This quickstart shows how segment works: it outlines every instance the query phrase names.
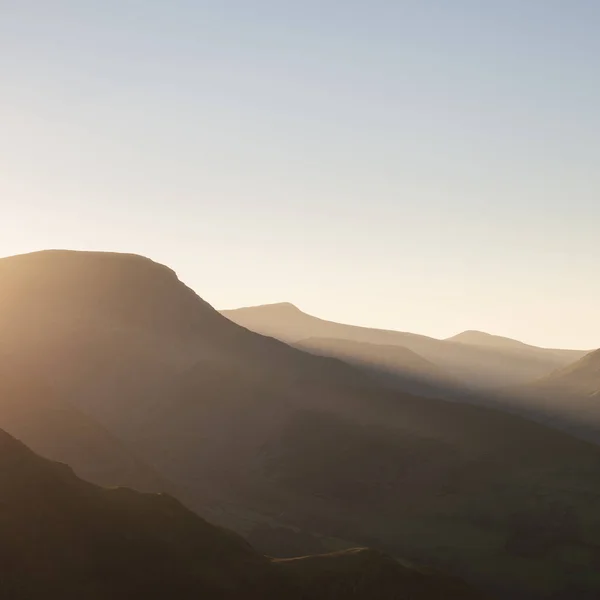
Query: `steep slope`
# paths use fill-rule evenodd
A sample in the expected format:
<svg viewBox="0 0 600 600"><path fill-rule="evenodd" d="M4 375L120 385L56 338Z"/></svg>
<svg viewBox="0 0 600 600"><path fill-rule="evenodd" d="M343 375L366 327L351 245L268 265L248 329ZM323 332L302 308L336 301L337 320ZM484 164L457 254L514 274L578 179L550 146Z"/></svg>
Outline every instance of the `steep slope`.
<svg viewBox="0 0 600 600"><path fill-rule="evenodd" d="M103 264L92 261L92 254L50 251L0 259L0 427L21 438L36 451L51 459L69 462L78 474L101 485L127 485L145 491L173 490L173 485L142 461L96 418L70 401L83 388L100 390L111 382L102 375L102 344L135 344L141 354L146 338L141 329L131 341L117 328L119 320L134 323L144 312L152 310L152 298L137 309L120 300L116 301L100 290L113 289L126 294L120 285L118 268L103 269ZM135 259L137 277L143 279L146 262ZM119 262L126 264L132 257L122 255ZM80 312L79 305L89 304L90 310ZM89 335L88 340L81 344L78 335ZM124 382L120 382L119 393L126 392ZM121 370L131 372L128 365L122 363ZM110 310L110 320L102 314Z"/></svg>
<svg viewBox="0 0 600 600"><path fill-rule="evenodd" d="M236 323L253 331L293 343L312 337L337 339L381 345L393 345L402 346L415 352L471 387L482 389L523 384L542 377L584 355L584 352L550 350L523 345L490 343L485 334L475 336L479 342L485 337L486 343L464 343L466 339L473 340L471 335L461 336L457 339L441 340L415 334L347 325L323 320L304 313L291 304L282 303L223 311L224 315Z"/></svg>
<svg viewBox="0 0 600 600"><path fill-rule="evenodd" d="M443 568L505 598L584 598L582 591L598 594L600 583L595 577L600 536L597 505L600 489L596 475L600 462L598 449L539 425L489 410L407 395L380 386L367 373L335 359L316 356L239 327L215 311L180 282L172 271L140 257L105 254L50 252L0 261L0 283L9 299L0 315L13 358L27 367L28 378L50 377L55 391L83 413L96 419L139 457L190 495L194 505L258 540L256 529L283 527L301 531L327 548L333 539L342 546L373 545L391 553Z"/></svg>
<svg viewBox="0 0 600 600"><path fill-rule="evenodd" d="M103 420L122 420L123 412L149 409L143 398L158 383L191 366L203 356L203 346L197 344L199 333L212 351L236 332L214 319L215 312L190 290L178 282L176 275L168 268L137 256L82 252L48 251L0 260L0 351L28 376L34 375L60 389L63 400L77 398L78 409L85 405L96 410ZM138 402L120 402L129 391ZM113 393L117 394L113 403L105 401ZM114 407L116 415L109 413Z"/></svg>
<svg viewBox="0 0 600 600"><path fill-rule="evenodd" d="M465 385L431 362L423 358L414 352L401 346L379 345L345 340L322 338L309 338L293 344L296 348L322 356L334 357L359 367L365 368L378 377L379 381L396 386L407 392L426 396L445 397L457 391L464 389Z"/></svg>
<svg viewBox="0 0 600 600"><path fill-rule="evenodd" d="M550 425L561 428L596 443L600 443L600 351L594 351L572 364L532 383L510 391L499 401L535 416L539 420Z"/></svg>
<svg viewBox="0 0 600 600"><path fill-rule="evenodd" d="M444 599L455 593L457 598L474 599L479 597L458 581L408 568L380 553L364 550L278 562L262 557L237 535L209 524L168 496L142 494L125 488L103 489L78 479L67 466L42 459L0 430L0 597L14 600L68 599L113 600L137 598L153 599L176 598L180 600L208 597L217 599L242 600L285 597L291 600L376 599Z"/></svg>

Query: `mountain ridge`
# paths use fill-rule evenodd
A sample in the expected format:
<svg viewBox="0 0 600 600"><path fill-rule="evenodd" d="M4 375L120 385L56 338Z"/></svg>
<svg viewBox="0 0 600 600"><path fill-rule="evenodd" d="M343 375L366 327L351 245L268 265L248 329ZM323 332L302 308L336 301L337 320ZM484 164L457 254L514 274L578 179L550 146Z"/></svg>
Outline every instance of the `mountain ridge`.
<svg viewBox="0 0 600 600"><path fill-rule="evenodd" d="M329 321L305 313L295 307L291 310L280 303L275 310L269 305L221 311L225 316L234 322L256 332L293 344L310 337L342 339L379 345L392 345L403 346L432 362L472 388L490 389L526 383L544 376L584 355L585 351L556 350L539 348L513 341L498 348L489 343L481 345L464 343L451 339L441 340L419 334L351 325Z"/></svg>
<svg viewBox="0 0 600 600"><path fill-rule="evenodd" d="M354 546L370 546L454 574L502 598L547 598L549 593L570 593L588 577L584 566L574 567L561 558L571 548L591 561L598 559L594 478L600 459L596 448L548 428L492 410L408 394L381 386L372 376L337 359L311 355L275 339L253 333L220 316L177 280L169 280L168 289L146 279L125 279L98 267L98 278L86 270L68 269L49 304L46 294L32 294L28 278L36 275L35 269L23 278L3 278L0 260L0 284L10 297L23 300L0 314L0 326L12 334L0 338L0 344L12 343L13 359L23 361L27 380L47 376L59 397L98 422L160 474L184 491L187 504L200 511L207 509L216 521L258 541L265 526L304 532L312 544L311 553ZM540 581L533 576L540 564L551 580Z"/></svg>
<svg viewBox="0 0 600 600"><path fill-rule="evenodd" d="M600 444L600 350L595 350L574 362L526 385L510 390L503 399L505 403L520 407L542 416L542 422L551 426L560 427L581 438Z"/></svg>
<svg viewBox="0 0 600 600"><path fill-rule="evenodd" d="M382 345L329 338L308 338L292 345L296 348L322 356L334 357L366 370L371 373L383 384L391 385L407 392L419 395L449 398L453 392L467 390L466 385L437 365L404 346L390 345Z"/></svg>
<svg viewBox="0 0 600 600"><path fill-rule="evenodd" d="M180 600L207 597L224 600L246 600L282 596L291 600L331 600L344 598L392 600L406 597L424 600L442 600L452 593L465 600L481 597L458 580L407 568L382 553L367 549L356 549L335 555L305 557L287 561L276 561L260 555L236 534L209 524L169 496L139 493L125 488L105 489L78 479L68 466L41 458L0 429L0 595L14 600L90 598L96 600L176 597Z"/></svg>
<svg viewBox="0 0 600 600"><path fill-rule="evenodd" d="M447 341L478 346L489 346L494 347L528 351L543 351L554 354L564 356L566 360L576 360L587 352L586 350L560 349L562 348L536 346L522 341L504 336L489 333L476 330L466 330L445 340Z"/></svg>

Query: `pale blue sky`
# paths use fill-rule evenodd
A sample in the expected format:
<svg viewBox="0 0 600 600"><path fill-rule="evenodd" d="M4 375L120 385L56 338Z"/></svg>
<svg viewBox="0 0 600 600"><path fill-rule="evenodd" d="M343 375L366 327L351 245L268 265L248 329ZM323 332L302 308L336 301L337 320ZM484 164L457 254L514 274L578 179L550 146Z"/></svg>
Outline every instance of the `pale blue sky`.
<svg viewBox="0 0 600 600"><path fill-rule="evenodd" d="M0 0L0 256L53 246L138 252L170 265L207 301L221 308L286 300L313 314L342 321L447 336L465 329L480 329L547 346L600 347L600 3L595 0L303 0Z"/></svg>

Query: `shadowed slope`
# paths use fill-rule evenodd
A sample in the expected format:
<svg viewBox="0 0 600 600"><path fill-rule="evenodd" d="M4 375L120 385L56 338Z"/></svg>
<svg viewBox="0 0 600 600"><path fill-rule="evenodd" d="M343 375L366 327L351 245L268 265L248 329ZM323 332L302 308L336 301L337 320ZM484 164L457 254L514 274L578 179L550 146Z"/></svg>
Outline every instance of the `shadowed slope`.
<svg viewBox="0 0 600 600"><path fill-rule="evenodd" d="M143 491L173 491L173 485L142 461L119 439L94 419L72 405L59 391L55 390L33 366L27 368L21 360L16 361L11 358L0 357L0 426L28 444L33 450L51 459L63 462L69 461L78 475L102 485L128 485Z"/></svg>
<svg viewBox="0 0 600 600"><path fill-rule="evenodd" d="M258 556L240 538L211 526L194 515L169 496L144 495L122 488L109 490L96 487L77 478L65 465L41 459L6 434L0 431L0 587L2 597L29 600L40 598L87 598L91 599L128 598L197 598L199 593L213 593L215 598L250 598L259 596L240 594L246 587L259 586L268 561Z"/></svg>
<svg viewBox="0 0 600 600"><path fill-rule="evenodd" d="M136 493L125 488L103 489L78 479L67 466L42 459L0 429L0 597L13 600L62 599L116 600L176 598L180 600L208 597L217 600L245 600L283 597L290 600L395 599L441 600L456 592L456 598L473 599L479 597L458 581L404 567L386 556L366 550L278 563L261 556L237 535L209 524L186 509L171 497Z"/></svg>
<svg viewBox="0 0 600 600"><path fill-rule="evenodd" d="M435 594L442 600L473 598L477 596L461 582L444 576L431 570L420 569L410 565L403 566L399 562L380 552L370 549L360 548L323 555L311 556L277 561L293 579L301 590L303 597L318 600L328 600L334 598L345 599L360 596L375 600L425 600ZM400 573L403 581L402 589L398 584Z"/></svg>
<svg viewBox="0 0 600 600"><path fill-rule="evenodd" d="M512 348L523 348L521 347L535 348L535 347L527 345L520 341L505 337L474 330L468 330L451 337L447 338L447 341L456 342L473 345Z"/></svg>
<svg viewBox="0 0 600 600"><path fill-rule="evenodd" d="M600 349L588 354L579 360L568 366L553 373L547 377L531 384L531 387L555 392L561 394L574 395L582 397L600 397Z"/></svg>
<svg viewBox="0 0 600 600"><path fill-rule="evenodd" d="M293 344L296 348L310 352L317 355L334 357L360 367L369 369L383 383L388 383L408 392L428 396L437 396L444 397L465 388L464 384L431 362L423 358L414 352L402 346L379 345L346 340L319 338L309 338Z"/></svg>
<svg viewBox="0 0 600 600"><path fill-rule="evenodd" d="M530 384L510 391L499 401L520 410L527 412L540 421L556 427L564 429L578 436L600 444L600 351L594 351L572 364Z"/></svg>

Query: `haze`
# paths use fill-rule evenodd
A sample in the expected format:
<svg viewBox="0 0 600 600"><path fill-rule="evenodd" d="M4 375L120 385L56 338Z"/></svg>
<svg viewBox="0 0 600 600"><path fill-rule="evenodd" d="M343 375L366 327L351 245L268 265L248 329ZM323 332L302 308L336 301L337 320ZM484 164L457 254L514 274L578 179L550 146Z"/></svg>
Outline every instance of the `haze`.
<svg viewBox="0 0 600 600"><path fill-rule="evenodd" d="M53 247L137 252L168 264L215 306L227 308L286 300L310 313L337 321L418 332L445 338L465 329L483 330L546 346L584 349L600 346L599 296L600 222L600 74L598 70L600 5L593 1L521 1L289 2L271 1L157 2L0 0L0 205L0 256Z"/></svg>

